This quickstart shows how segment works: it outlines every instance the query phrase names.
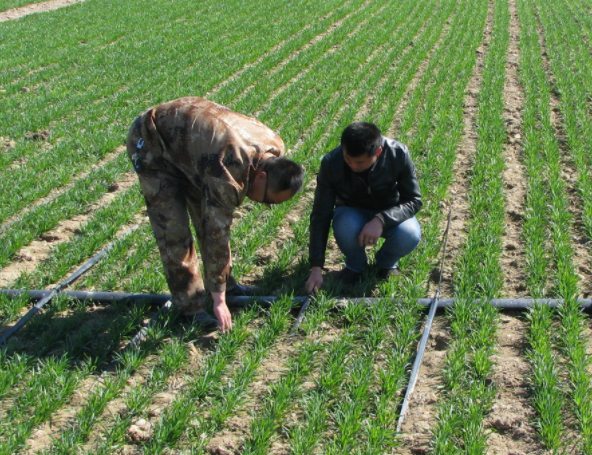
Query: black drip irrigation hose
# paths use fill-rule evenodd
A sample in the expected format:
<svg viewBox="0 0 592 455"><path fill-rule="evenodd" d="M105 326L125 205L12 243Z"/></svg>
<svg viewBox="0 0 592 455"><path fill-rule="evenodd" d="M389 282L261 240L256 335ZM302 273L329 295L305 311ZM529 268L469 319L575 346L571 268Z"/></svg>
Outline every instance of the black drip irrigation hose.
<svg viewBox="0 0 592 455"><path fill-rule="evenodd" d="M170 295L131 293L105 292L63 291L60 293L75 301L92 301L99 304L106 304L115 302L130 303L137 303L141 302L153 306L161 306L171 299ZM538 305L542 305L557 308L563 304L564 299L535 299L517 298L515 299L474 299L478 303L484 301L495 307L510 310L524 310ZM263 307L273 305L279 298L275 296L229 296L225 299L230 307L243 307L253 303ZM26 292L31 300L41 300L53 291L41 290L0 290L0 294L14 298ZM381 298L353 298L337 297L337 306L343 306L351 303L372 305ZM439 299L437 307L439 309L450 307L454 304L454 299L448 298L446 299ZM581 309L588 310L592 309L592 299L578 299L577 301ZM417 299L417 305L428 307L434 300L430 298ZM293 297L293 302L297 305L302 305L310 298L307 296ZM395 302L403 300L393 298Z"/></svg>
<svg viewBox="0 0 592 455"><path fill-rule="evenodd" d="M410 400L416 384L424 354L427 344L432 325L438 306L438 302L440 298L440 292L443 269L451 220L451 209L448 216L446 229L443 236L444 236L442 256L440 264L440 270L438 283L435 295L430 305L428 316L425 323L424 328L414 363L412 369L409 382L401 408L397 425L396 432L399 434L407 411L409 406Z"/></svg>
<svg viewBox="0 0 592 455"><path fill-rule="evenodd" d="M139 223L133 226L114 241L94 256L68 278L60 283L50 291L39 291L44 294L40 299L19 321L0 337L0 345L5 344L8 339L28 322L32 318L50 301L64 288L68 286L72 283L92 267L104 256L112 250L118 241L124 238L139 227ZM10 297L10 290L8 294Z"/></svg>

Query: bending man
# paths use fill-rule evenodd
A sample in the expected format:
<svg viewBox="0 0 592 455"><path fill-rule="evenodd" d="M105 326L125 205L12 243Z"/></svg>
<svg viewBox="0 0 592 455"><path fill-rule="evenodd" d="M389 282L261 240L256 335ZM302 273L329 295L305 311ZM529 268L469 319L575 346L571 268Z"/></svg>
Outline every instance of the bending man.
<svg viewBox="0 0 592 455"><path fill-rule="evenodd" d="M231 272L230 232L234 211L246 198L269 205L288 201L302 187L303 169L296 163L283 157L285 144L277 134L257 120L234 112L220 105L201 98L189 97L178 99L147 110L136 119L130 129L127 142L127 151L138 175L153 231L158 245L174 307L183 314L208 327L216 326L216 321L204 311L203 303L207 292L212 293L214 313L223 332L232 328L231 316L226 303L225 293L235 285ZM189 218L195 227L206 278L202 278L193 238L190 228Z"/></svg>
<svg viewBox="0 0 592 455"><path fill-rule="evenodd" d="M375 245L380 237L385 238L385 242L375 256L379 278L386 279L397 273L397 264L400 259L413 251L419 242L421 231L415 215L422 206L420 191L413 163L406 146L392 139L383 136L378 128L373 123L357 122L348 126L342 133L341 144L323 158L318 176L313 209L311 214L309 259L312 270L306 285L308 293L323 284L322 270L331 221L336 242L345 256L345 265L336 278L347 284L358 282L367 264L365 247Z"/></svg>

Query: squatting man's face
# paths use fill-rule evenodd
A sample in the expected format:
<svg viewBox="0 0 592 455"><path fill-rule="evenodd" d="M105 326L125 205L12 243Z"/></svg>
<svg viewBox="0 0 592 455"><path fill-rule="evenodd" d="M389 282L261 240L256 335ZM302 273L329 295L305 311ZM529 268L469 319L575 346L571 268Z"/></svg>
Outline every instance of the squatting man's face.
<svg viewBox="0 0 592 455"><path fill-rule="evenodd" d="M365 154L359 156L353 157L347 154L346 148L343 148L343 154L346 164L350 167L352 171L357 173L365 171L373 165L381 154L382 152L382 146L375 155L371 157Z"/></svg>

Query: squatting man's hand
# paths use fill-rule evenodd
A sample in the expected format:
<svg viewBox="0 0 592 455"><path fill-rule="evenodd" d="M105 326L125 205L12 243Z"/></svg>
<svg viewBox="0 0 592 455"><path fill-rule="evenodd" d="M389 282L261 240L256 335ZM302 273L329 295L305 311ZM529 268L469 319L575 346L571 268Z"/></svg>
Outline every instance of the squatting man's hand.
<svg viewBox="0 0 592 455"><path fill-rule="evenodd" d="M359 236L359 242L360 246L369 245L374 245L378 240L381 236L383 231L383 226L382 222L378 217L374 217L371 221L366 224L362 230Z"/></svg>
<svg viewBox="0 0 592 455"><path fill-rule="evenodd" d="M322 270L321 267L312 267L311 274L305 285L306 289L309 294L313 292L313 290L319 290L323 282Z"/></svg>
<svg viewBox="0 0 592 455"><path fill-rule="evenodd" d="M219 322L219 327L221 331L226 333L232 329L232 317L226 303L225 298L225 292L212 292L213 304L213 309L216 316Z"/></svg>

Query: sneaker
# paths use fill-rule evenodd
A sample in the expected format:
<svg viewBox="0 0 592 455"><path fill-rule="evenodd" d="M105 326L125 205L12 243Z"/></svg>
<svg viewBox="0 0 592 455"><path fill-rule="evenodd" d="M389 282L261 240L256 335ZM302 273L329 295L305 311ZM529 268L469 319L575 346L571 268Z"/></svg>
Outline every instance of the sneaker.
<svg viewBox="0 0 592 455"><path fill-rule="evenodd" d="M208 313L206 311L202 311L193 315L184 315L187 321L193 325L197 325L201 326L204 330L208 330L212 331L218 328L218 320L214 318Z"/></svg>
<svg viewBox="0 0 592 455"><path fill-rule="evenodd" d="M355 284L360 281L362 274L357 272L355 272L345 266L335 277L335 279L347 285Z"/></svg>
<svg viewBox="0 0 592 455"><path fill-rule="evenodd" d="M399 276L400 274L399 270L396 268L388 269L380 268L377 273L377 277L381 280L388 280L391 278L389 277Z"/></svg>

